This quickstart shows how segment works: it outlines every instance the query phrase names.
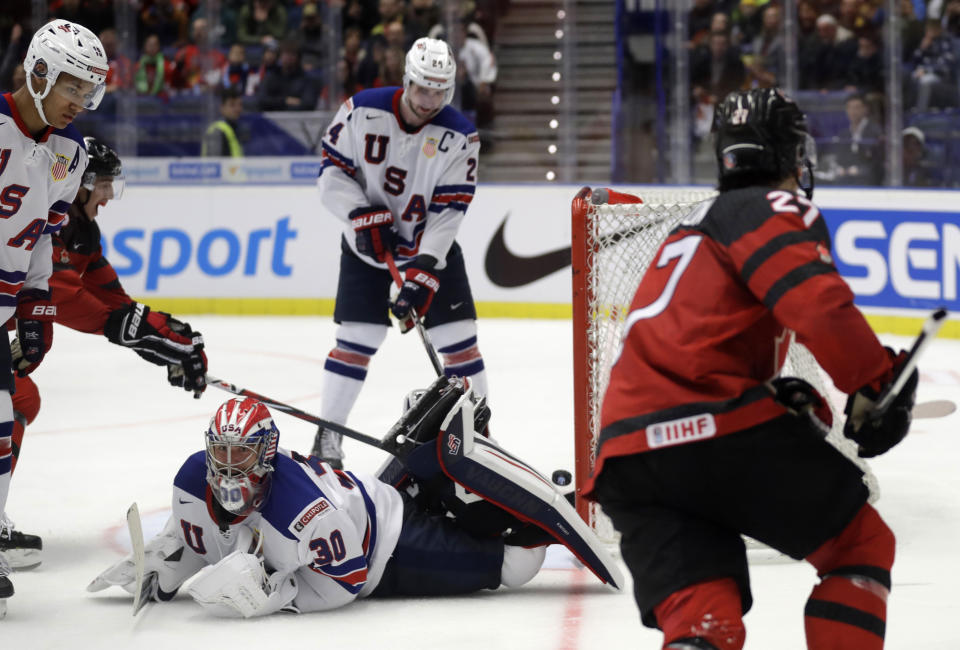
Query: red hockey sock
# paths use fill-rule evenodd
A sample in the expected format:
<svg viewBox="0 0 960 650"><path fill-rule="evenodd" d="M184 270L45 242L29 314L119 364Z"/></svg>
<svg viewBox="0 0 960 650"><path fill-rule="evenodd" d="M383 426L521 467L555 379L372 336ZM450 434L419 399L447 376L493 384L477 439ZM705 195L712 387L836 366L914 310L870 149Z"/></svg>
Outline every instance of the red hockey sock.
<svg viewBox="0 0 960 650"><path fill-rule="evenodd" d="M813 589L805 609L805 626L808 648L812 650L839 650L849 648L860 650L882 650L884 641L887 597L890 589L890 575L895 549L895 536L871 506L865 504L850 524L836 537L826 543L805 559L818 569L822 582Z"/></svg>
<svg viewBox="0 0 960 650"><path fill-rule="evenodd" d="M658 624L663 631L665 648L672 642L681 639L699 638L709 642L719 650L742 650L746 634L742 619L742 609L739 590L736 581L731 578L724 578L693 585L673 593L657 606L654 611Z"/></svg>
<svg viewBox="0 0 960 650"><path fill-rule="evenodd" d="M15 377L15 392L12 397L14 416L12 435L12 445L11 474L15 469L21 448L25 430L25 426L29 425L36 417L40 408L40 396L36 384L28 377Z"/></svg>

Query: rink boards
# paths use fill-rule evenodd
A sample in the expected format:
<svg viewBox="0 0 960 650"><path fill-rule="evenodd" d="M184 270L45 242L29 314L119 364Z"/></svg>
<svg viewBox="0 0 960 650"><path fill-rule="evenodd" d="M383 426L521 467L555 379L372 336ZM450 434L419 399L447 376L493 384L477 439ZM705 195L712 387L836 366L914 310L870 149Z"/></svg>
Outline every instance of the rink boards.
<svg viewBox="0 0 960 650"><path fill-rule="evenodd" d="M331 314L336 290L341 222L321 207L317 189L306 178L237 183L205 171L206 176L166 178L156 182L134 174L121 201L110 204L100 212L104 249L129 294L179 313L270 314ZM838 189L818 189L815 197L832 233L835 262L878 330L910 334L927 311L940 305L959 312L960 248L960 193L948 191ZM458 235L481 316L567 318L570 314L570 205L578 185L480 185ZM960 337L955 320L942 333ZM642 195L649 187L617 186Z"/></svg>

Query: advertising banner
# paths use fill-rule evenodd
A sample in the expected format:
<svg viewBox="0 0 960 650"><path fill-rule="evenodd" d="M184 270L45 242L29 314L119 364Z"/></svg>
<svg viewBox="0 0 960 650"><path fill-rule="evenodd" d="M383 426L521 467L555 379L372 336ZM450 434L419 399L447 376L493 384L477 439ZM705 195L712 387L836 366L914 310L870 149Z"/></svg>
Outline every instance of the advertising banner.
<svg viewBox="0 0 960 650"><path fill-rule="evenodd" d="M161 298L250 299L332 299L336 292L342 222L321 207L317 190L310 181L295 183L132 184L121 200L105 207L100 218L105 252L129 292L146 300ZM867 190L819 190L816 199L832 234L835 263L854 291L860 306L885 310L928 310L941 305L959 311L958 280L960 273L960 211L950 211L960 195L947 191ZM566 316L570 310L570 202L579 187L558 185L480 185L457 238L463 249L475 298L487 315ZM215 169L202 162L160 165L168 176L176 174L196 177L239 174L217 161ZM287 160L276 168L291 176L316 177L312 160ZM244 173L270 175L272 162L258 168L246 167ZM646 187L619 188L642 195Z"/></svg>

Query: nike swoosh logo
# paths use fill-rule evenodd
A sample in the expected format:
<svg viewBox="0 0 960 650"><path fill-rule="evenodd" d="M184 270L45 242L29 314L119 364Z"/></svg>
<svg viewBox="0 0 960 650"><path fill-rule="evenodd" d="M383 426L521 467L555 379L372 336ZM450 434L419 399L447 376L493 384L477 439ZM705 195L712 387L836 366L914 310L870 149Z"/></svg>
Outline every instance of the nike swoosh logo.
<svg viewBox="0 0 960 650"><path fill-rule="evenodd" d="M510 215L509 211L489 243L485 258L485 270L492 283L500 287L514 288L530 284L566 267L571 264L571 247L566 247L538 255L528 257L518 256L507 248L504 237L505 224Z"/></svg>
<svg viewBox="0 0 960 650"><path fill-rule="evenodd" d="M189 500L187 501L180 499L178 499L180 504L187 504L191 503Z"/></svg>
<svg viewBox="0 0 960 650"><path fill-rule="evenodd" d="M488 277L495 285L506 288L514 288L530 284L551 274L571 264L571 246L530 257L517 256L506 247L504 236L505 224L510 215L508 211L500 226L494 234L487 249L485 260L485 269ZM662 225L667 220L662 218L634 226L629 226L620 230L598 237L596 244L599 249L607 248L634 237L648 229Z"/></svg>
<svg viewBox="0 0 960 650"><path fill-rule="evenodd" d="M367 115L365 116L367 120L376 119L378 119L382 116L378 115Z"/></svg>
<svg viewBox="0 0 960 650"><path fill-rule="evenodd" d="M455 310L457 309L465 303L463 302L457 302L459 303L451 304L450 307L451 310Z"/></svg>

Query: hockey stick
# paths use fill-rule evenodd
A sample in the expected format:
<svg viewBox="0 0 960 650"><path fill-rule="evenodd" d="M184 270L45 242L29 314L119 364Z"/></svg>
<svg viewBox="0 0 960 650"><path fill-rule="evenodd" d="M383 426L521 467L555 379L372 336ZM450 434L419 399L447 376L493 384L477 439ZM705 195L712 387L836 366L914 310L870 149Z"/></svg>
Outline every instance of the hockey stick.
<svg viewBox="0 0 960 650"><path fill-rule="evenodd" d="M126 516L128 530L131 542L132 552L136 575L134 591L134 598L132 614L135 618L139 612L149 601L149 594L143 592L150 590L150 584L144 585L145 565L145 553L142 526L137 504L135 501L128 509Z"/></svg>
<svg viewBox="0 0 960 650"><path fill-rule="evenodd" d="M921 354L936 336L946 319L948 313L945 308L939 308L933 312L924 324L920 333L907 354L907 358L895 378L880 395L872 409L867 413L868 417L875 420L881 418L900 393L916 367Z"/></svg>
<svg viewBox="0 0 960 650"><path fill-rule="evenodd" d="M238 396L251 397L263 403L270 408L275 409L312 424L318 425L341 434L347 437L379 448L383 448L381 440L339 424L326 420L274 399L262 395L250 390L222 380L207 373L206 383Z"/></svg>
<svg viewBox="0 0 960 650"><path fill-rule="evenodd" d="M953 413L957 410L957 406L955 402L951 400L931 400L933 401L922 402L915 405L912 411L912 415L914 419L933 419L945 417Z"/></svg>
<svg viewBox="0 0 960 650"><path fill-rule="evenodd" d="M414 309L410 317L413 321L414 325L418 332L433 367L438 376L442 376L444 374L442 365L429 337ZM403 281L392 254L390 251L385 251L385 261L389 269L395 283L398 288L402 288Z"/></svg>

